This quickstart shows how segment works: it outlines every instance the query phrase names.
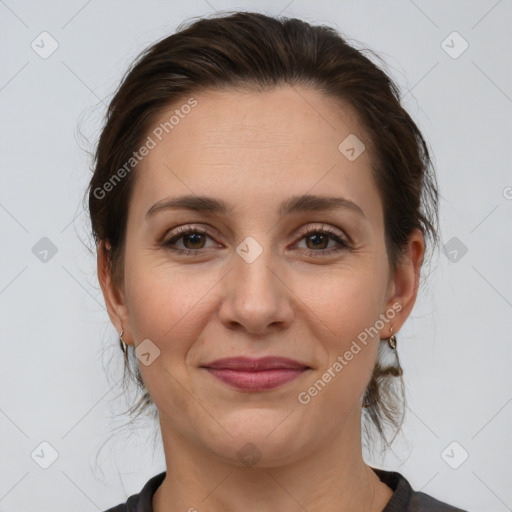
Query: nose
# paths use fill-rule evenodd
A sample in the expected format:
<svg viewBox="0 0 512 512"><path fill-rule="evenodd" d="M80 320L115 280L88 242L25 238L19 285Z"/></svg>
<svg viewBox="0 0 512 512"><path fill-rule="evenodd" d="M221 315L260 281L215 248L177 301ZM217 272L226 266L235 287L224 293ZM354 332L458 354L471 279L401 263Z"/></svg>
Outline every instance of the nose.
<svg viewBox="0 0 512 512"><path fill-rule="evenodd" d="M287 282L284 273L269 251L264 251L253 261L247 260L235 253L233 257L233 267L224 280L222 303L219 312L219 318L226 328L243 331L256 335L263 335L287 328L291 324L294 313L293 307L294 295Z"/></svg>

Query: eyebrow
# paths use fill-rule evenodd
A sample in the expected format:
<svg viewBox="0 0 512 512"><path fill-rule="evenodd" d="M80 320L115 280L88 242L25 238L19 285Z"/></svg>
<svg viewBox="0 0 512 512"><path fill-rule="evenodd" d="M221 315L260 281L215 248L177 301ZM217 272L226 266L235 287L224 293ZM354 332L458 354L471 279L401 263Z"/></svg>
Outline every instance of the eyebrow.
<svg viewBox="0 0 512 512"><path fill-rule="evenodd" d="M334 196L323 196L304 194L305 195L294 196L282 202L279 209L279 216L290 214L311 211L324 211L334 209L344 209L351 210L365 218L365 214L361 207L355 203L345 198ZM167 198L157 202L146 212L146 219L161 211L183 209L199 212L228 215L232 213L234 207L221 200L207 196L193 195L187 195L174 198Z"/></svg>

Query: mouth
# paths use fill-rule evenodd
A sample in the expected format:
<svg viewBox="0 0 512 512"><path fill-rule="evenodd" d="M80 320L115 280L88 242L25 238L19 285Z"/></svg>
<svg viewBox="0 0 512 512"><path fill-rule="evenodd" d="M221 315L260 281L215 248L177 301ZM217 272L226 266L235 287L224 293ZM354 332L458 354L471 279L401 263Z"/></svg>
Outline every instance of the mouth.
<svg viewBox="0 0 512 512"><path fill-rule="evenodd" d="M244 357L223 358L201 366L205 369L213 376L222 382L234 388L249 391L262 391L276 388L299 377L312 368L307 365L288 358L276 357L267 357L256 359Z"/></svg>

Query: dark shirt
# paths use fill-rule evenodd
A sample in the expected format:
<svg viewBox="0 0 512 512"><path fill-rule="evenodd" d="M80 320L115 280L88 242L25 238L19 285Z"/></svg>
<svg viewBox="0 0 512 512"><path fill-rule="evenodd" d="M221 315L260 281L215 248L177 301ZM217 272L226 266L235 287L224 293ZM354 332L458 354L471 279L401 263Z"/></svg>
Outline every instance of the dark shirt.
<svg viewBox="0 0 512 512"><path fill-rule="evenodd" d="M372 467L371 469L379 476L380 480L390 487L393 491L393 495L382 512L469 512L462 509L449 505L421 492L414 491L408 481L399 473L377 469ZM152 501L153 496L157 489L163 481L166 475L165 471L149 479L144 486L140 493L130 496L126 502L109 509L103 512L153 512Z"/></svg>

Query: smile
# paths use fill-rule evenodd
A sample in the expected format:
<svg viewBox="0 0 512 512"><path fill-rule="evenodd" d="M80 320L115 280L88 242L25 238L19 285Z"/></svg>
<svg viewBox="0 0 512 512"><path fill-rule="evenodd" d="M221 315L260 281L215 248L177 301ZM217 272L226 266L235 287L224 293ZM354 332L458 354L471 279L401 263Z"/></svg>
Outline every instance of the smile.
<svg viewBox="0 0 512 512"><path fill-rule="evenodd" d="M311 368L307 365L294 360L282 357L269 356L264 358L255 359L244 357L235 357L220 359L207 364L202 367L217 379L230 386L235 388L253 392L273 389L297 378Z"/></svg>
<svg viewBox="0 0 512 512"><path fill-rule="evenodd" d="M258 371L247 371L228 369L206 368L210 374L226 384L239 389L250 391L260 391L273 389L295 379L307 371L307 368L299 369L288 369L284 368Z"/></svg>

